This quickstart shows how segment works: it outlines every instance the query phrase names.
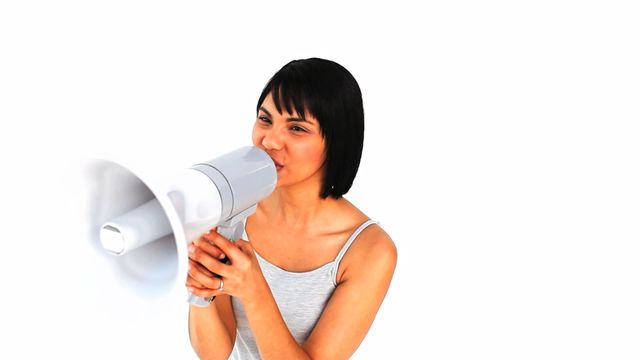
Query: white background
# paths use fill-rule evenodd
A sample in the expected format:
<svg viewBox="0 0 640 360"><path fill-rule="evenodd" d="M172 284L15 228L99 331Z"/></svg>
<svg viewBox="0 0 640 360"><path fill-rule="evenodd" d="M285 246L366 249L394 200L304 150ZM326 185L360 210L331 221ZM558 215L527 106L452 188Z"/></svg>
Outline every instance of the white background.
<svg viewBox="0 0 640 360"><path fill-rule="evenodd" d="M509 1L404 3L288 2L136 1L4 1L0 6L0 211L2 226L0 325L2 332L0 358L82 358L103 359L194 358L185 329L186 304L179 299L146 300L123 294L99 253L86 244L82 184L77 171L82 160L98 156L147 160L152 166L179 169L249 143L257 98L270 76L289 60L316 56L336 60L352 72L363 90L366 116L365 147L360 171L348 198L384 227L398 245L399 263L385 303L354 359L638 359L640 355L640 168L640 54L640 14L631 1L540 1L527 3Z"/></svg>

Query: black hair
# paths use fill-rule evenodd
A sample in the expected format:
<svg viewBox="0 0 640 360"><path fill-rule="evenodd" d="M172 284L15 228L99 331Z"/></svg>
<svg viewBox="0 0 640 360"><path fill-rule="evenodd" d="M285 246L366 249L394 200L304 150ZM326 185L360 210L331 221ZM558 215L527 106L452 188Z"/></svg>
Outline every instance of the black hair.
<svg viewBox="0 0 640 360"><path fill-rule="evenodd" d="M303 119L307 113L318 119L321 134L325 141L324 177L319 196L324 199L330 196L337 199L350 190L359 166L364 142L364 113L362 96L358 83L349 71L336 62L318 58L311 58L291 61L276 72L266 85L261 94L256 108L257 112L267 96L271 92L277 111L282 114L282 106L291 114L293 108Z"/></svg>

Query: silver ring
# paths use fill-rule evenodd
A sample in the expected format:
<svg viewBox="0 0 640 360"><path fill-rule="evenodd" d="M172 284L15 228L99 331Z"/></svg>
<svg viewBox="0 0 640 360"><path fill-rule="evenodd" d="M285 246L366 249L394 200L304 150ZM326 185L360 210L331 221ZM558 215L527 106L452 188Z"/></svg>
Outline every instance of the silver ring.
<svg viewBox="0 0 640 360"><path fill-rule="evenodd" d="M220 285L218 289L216 290L219 291L223 291L224 289L224 283L222 278L219 278L220 282Z"/></svg>

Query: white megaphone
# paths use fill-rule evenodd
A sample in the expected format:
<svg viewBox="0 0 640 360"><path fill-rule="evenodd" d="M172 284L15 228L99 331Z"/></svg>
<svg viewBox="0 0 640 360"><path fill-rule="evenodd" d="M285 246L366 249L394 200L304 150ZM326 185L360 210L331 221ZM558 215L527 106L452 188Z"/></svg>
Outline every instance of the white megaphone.
<svg viewBox="0 0 640 360"><path fill-rule="evenodd" d="M93 199L92 218L102 248L113 256L120 283L138 292L149 294L184 285L187 279L188 263L187 247L190 243L215 226L220 234L233 241L240 239L244 231L244 220L255 211L257 203L273 191L277 180L277 172L273 161L267 153L257 147L244 147L227 154L176 173L161 184L161 179L156 178L154 182L147 182L128 168L110 161L94 161L89 171L97 198ZM199 297L189 294L188 302L195 305L208 306L212 299Z"/></svg>

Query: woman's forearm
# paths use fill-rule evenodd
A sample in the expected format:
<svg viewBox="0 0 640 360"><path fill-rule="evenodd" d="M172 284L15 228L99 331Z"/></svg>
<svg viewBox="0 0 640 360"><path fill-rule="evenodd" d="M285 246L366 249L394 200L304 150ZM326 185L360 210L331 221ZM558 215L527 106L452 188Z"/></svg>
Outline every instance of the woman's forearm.
<svg viewBox="0 0 640 360"><path fill-rule="evenodd" d="M189 333L191 344L195 351L201 359L228 359L233 349L233 345L231 337L214 304L212 304L207 307L203 308L191 305L189 307Z"/></svg>
<svg viewBox="0 0 640 360"><path fill-rule="evenodd" d="M261 289L262 296L256 297L257 301L243 303L247 318L261 355L261 359L268 360L275 359L308 360L311 358L296 341L284 321L268 285L265 283L263 289Z"/></svg>

